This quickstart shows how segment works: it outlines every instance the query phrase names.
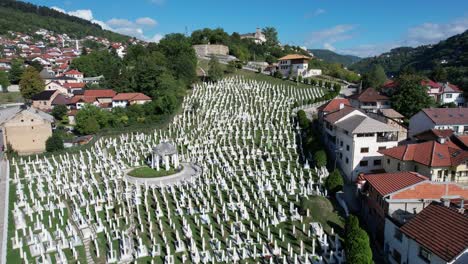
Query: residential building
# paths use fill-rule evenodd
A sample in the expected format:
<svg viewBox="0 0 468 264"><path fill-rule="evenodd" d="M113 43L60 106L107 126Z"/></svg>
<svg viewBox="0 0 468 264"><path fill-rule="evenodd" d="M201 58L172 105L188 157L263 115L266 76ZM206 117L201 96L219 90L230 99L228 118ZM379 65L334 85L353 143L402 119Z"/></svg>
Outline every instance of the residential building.
<svg viewBox="0 0 468 264"><path fill-rule="evenodd" d="M97 101L101 104L112 104L112 101L114 97L115 97L117 93L114 90L110 89L91 89L89 90L85 90L84 92L84 96L89 97L95 97Z"/></svg>
<svg viewBox="0 0 468 264"><path fill-rule="evenodd" d="M52 105L53 100L57 97L58 94L60 94L59 90L45 90L31 97L33 107L42 110L49 110L53 108Z"/></svg>
<svg viewBox="0 0 468 264"><path fill-rule="evenodd" d="M468 133L468 108L428 108L420 111L410 118L409 125L409 137L413 137L414 135L427 130L432 129L449 129L453 130L455 134L463 134Z"/></svg>
<svg viewBox="0 0 468 264"><path fill-rule="evenodd" d="M447 204L433 202L413 218L405 223L401 223L389 218L386 219L385 230L385 244L384 249L385 255L389 263L394 264L399 264L403 263L410 264L461 264L468 263L468 214L464 213L464 209L451 207Z"/></svg>
<svg viewBox="0 0 468 264"><path fill-rule="evenodd" d="M52 124L55 120L52 116L37 109L25 106L17 106L0 110L0 125L3 136L3 142L5 150L10 147L21 155L45 152L45 142L52 134Z"/></svg>
<svg viewBox="0 0 468 264"><path fill-rule="evenodd" d="M382 246L384 241L384 235L383 231L385 226L385 217L393 207L390 206L391 199L391 194L409 187L421 182L429 180L425 177L417 173L404 171L406 172L370 174L365 175L363 174L359 175L357 182L361 195L361 212L362 218L366 223L368 230L371 235L371 239L377 242L377 245Z"/></svg>
<svg viewBox="0 0 468 264"><path fill-rule="evenodd" d="M266 42L267 40L266 36L265 35L261 30L260 28L257 28L255 33L251 33L241 34L240 37L242 39L251 39L257 44L262 44Z"/></svg>
<svg viewBox="0 0 468 264"><path fill-rule="evenodd" d="M68 94L68 90L61 84L56 81L48 81L45 86L45 90L57 90L62 94Z"/></svg>
<svg viewBox="0 0 468 264"><path fill-rule="evenodd" d="M411 171L418 172L428 177L433 181L445 182L446 181L464 183L468 183L468 151L463 149L452 141L444 138L438 138L440 139L423 142L398 146L381 150L378 152L384 155L383 167L386 172Z"/></svg>
<svg viewBox="0 0 468 264"><path fill-rule="evenodd" d="M358 189L361 195L362 208L361 213L363 219L370 232L372 238L376 240L379 245L383 245L385 218L389 217L395 221L404 222L413 217L434 201L441 201L449 198L455 201L460 200L464 201L468 196L468 186L461 185L456 183L438 182L431 181L426 177L415 172L404 171L400 172L362 175L358 176Z"/></svg>
<svg viewBox="0 0 468 264"><path fill-rule="evenodd" d="M278 59L278 71L285 77L292 77L301 76L305 78L313 76L312 75L308 68L308 64L311 58L307 56L296 54L292 54L284 56Z"/></svg>
<svg viewBox="0 0 468 264"><path fill-rule="evenodd" d="M352 107L345 106L337 111L326 114L323 118L323 122L321 125L323 132L324 143L328 148L329 153L336 157L336 161L349 181L353 182L360 173L368 173L382 170L382 155L378 151L384 149L393 147L398 145L398 142L403 139L398 137L398 129L376 120L369 117L360 110Z"/></svg>
<svg viewBox="0 0 468 264"><path fill-rule="evenodd" d="M465 106L465 99L462 90L458 86L448 83L438 83L428 79L426 79L421 81L421 85L427 89L427 94L436 102L440 104L446 104L453 103L459 106ZM398 82L391 80L384 84L382 88L383 93L390 96L394 94L399 87Z"/></svg>
<svg viewBox="0 0 468 264"><path fill-rule="evenodd" d="M139 104L144 104L150 102L151 102L151 98L147 96L142 93L120 93L113 97L112 102L112 107L126 107L130 105Z"/></svg>
<svg viewBox="0 0 468 264"><path fill-rule="evenodd" d="M440 92L439 103L442 104L449 104L453 103L457 106L464 106L465 104L465 100L463 92L458 86L449 83L445 83L441 85Z"/></svg>
<svg viewBox="0 0 468 264"><path fill-rule="evenodd" d="M381 109L387 109L391 108L390 102L390 98L378 92L373 88L367 88L362 92L358 94L349 97L350 102L353 107L361 109L367 112L372 112L377 113Z"/></svg>
<svg viewBox="0 0 468 264"><path fill-rule="evenodd" d="M325 103L319 107L317 108L318 114L319 124L323 123L323 119L325 115L329 114L329 113L338 111L342 109L346 106L351 107L351 105L348 99L340 98L335 98Z"/></svg>
<svg viewBox="0 0 468 264"><path fill-rule="evenodd" d="M78 81L76 82L83 82L84 74L80 72L77 70L73 69L73 70L68 71L63 74L64 76L74 78Z"/></svg>

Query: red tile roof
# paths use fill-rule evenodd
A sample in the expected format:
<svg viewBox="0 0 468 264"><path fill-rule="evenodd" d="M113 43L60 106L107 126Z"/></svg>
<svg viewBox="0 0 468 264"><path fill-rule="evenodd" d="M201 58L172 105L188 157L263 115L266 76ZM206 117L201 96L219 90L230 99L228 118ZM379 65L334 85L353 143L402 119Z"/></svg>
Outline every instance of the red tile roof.
<svg viewBox="0 0 468 264"><path fill-rule="evenodd" d="M142 93L120 93L113 97L114 102L115 101L147 101L152 99Z"/></svg>
<svg viewBox="0 0 468 264"><path fill-rule="evenodd" d="M427 86L433 88L440 88L441 86L441 85L433 81L428 79L429 80L422 80L421 83L422 86Z"/></svg>
<svg viewBox="0 0 468 264"><path fill-rule="evenodd" d="M96 101L96 97L92 96L75 95L75 96L71 98L70 103L71 104L75 104L79 102L90 103L94 103Z"/></svg>
<svg viewBox="0 0 468 264"><path fill-rule="evenodd" d="M403 161L412 161L431 167L443 167L456 166L468 159L468 152L461 149L451 141L442 144L434 140L421 143L411 144L399 146L379 151L383 155Z"/></svg>
<svg viewBox="0 0 468 264"><path fill-rule="evenodd" d="M412 219L401 227L401 232L415 241L426 249L430 251L445 261L450 262L468 247L468 215L460 213L455 208L449 208L437 203L432 203L418 214Z"/></svg>
<svg viewBox="0 0 468 264"><path fill-rule="evenodd" d="M417 139L426 141L431 140L435 140L439 138L448 138L452 136L454 132L450 129L431 129L419 133L413 136Z"/></svg>
<svg viewBox="0 0 468 264"><path fill-rule="evenodd" d="M64 83L63 86L64 87L68 89L84 88L86 85L86 83Z"/></svg>
<svg viewBox="0 0 468 264"><path fill-rule="evenodd" d="M360 94L354 95L350 97L351 99L356 100L362 102L372 102L389 100L389 97L386 96L381 94L378 92L373 88L367 88Z"/></svg>
<svg viewBox="0 0 468 264"><path fill-rule="evenodd" d="M464 198L468 198L468 186L464 186L459 184L445 182L447 183L435 182L428 181L412 186L412 187L398 192L392 195L390 199L440 199L445 196L458 196Z"/></svg>
<svg viewBox="0 0 468 264"><path fill-rule="evenodd" d="M91 96L99 98L113 98L116 94L116 92L110 89L104 89L100 90L96 89L97 90L85 90L84 95L85 96Z"/></svg>
<svg viewBox="0 0 468 264"><path fill-rule="evenodd" d="M340 105L342 104L347 106L351 106L351 105L348 99L338 98L339 99L334 99L324 104L317 109L318 111L327 112L333 112L339 110L340 110Z"/></svg>
<svg viewBox="0 0 468 264"><path fill-rule="evenodd" d="M454 124L457 125L461 125L468 124L468 108L429 108L421 110L426 114L428 118L432 120L434 124L439 125L450 125Z"/></svg>
<svg viewBox="0 0 468 264"><path fill-rule="evenodd" d="M73 69L64 73L66 75L82 75L84 74L80 72L77 70Z"/></svg>
<svg viewBox="0 0 468 264"><path fill-rule="evenodd" d="M358 111L358 109L349 106L345 106L344 108L338 111L332 112L328 114L323 118L330 123L334 124L336 122L347 115L356 110Z"/></svg>
<svg viewBox="0 0 468 264"><path fill-rule="evenodd" d="M385 196L392 193L426 180L429 178L414 172L410 172L404 171L405 172L388 173L372 174L368 174L364 176L367 181L380 195Z"/></svg>

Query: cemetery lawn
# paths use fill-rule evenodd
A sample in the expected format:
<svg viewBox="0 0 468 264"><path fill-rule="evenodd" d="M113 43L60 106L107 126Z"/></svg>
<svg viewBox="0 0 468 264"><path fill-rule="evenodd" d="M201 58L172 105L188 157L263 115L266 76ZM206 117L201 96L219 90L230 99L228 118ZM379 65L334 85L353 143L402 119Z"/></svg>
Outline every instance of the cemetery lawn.
<svg viewBox="0 0 468 264"><path fill-rule="evenodd" d="M140 178L155 178L167 176L175 174L181 170L175 170L172 166L169 171L167 171L163 168L162 168L158 171L147 166L143 166L145 167L141 167L134 169L127 174L130 176Z"/></svg>
<svg viewBox="0 0 468 264"><path fill-rule="evenodd" d="M340 235L343 234L345 221L344 217L344 213L339 205L330 200L325 197L319 196L310 196L303 205L305 207L304 210L309 209L312 221L316 222L320 222L327 233L330 234L332 228L334 228L335 232L339 233Z"/></svg>
<svg viewBox="0 0 468 264"><path fill-rule="evenodd" d="M24 99L22 97L20 92L0 92L0 104L13 103L20 103L24 102Z"/></svg>

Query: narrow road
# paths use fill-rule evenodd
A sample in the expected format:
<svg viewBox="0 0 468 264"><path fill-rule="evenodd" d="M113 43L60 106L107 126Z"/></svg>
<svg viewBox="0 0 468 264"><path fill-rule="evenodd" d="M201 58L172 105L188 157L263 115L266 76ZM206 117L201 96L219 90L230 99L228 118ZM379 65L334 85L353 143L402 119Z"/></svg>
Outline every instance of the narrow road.
<svg viewBox="0 0 468 264"><path fill-rule="evenodd" d="M7 169L8 164L3 158L3 153L0 153L0 263L5 264L6 262L7 235L8 223L8 190L9 192Z"/></svg>

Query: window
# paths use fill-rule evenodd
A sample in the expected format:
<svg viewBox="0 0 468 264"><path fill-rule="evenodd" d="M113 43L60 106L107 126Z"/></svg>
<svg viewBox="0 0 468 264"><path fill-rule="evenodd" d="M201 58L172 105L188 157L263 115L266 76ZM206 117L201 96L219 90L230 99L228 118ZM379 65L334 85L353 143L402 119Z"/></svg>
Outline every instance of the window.
<svg viewBox="0 0 468 264"><path fill-rule="evenodd" d="M31 122L34 122L34 119L31 119Z"/></svg>
<svg viewBox="0 0 468 264"><path fill-rule="evenodd" d="M426 249L422 247L420 247L419 250L419 257L425 261L429 263L430 263L431 259L431 252Z"/></svg>
<svg viewBox="0 0 468 264"><path fill-rule="evenodd" d="M446 98L452 98L452 94L446 94Z"/></svg>
<svg viewBox="0 0 468 264"><path fill-rule="evenodd" d="M346 156L346 164L350 163L349 162L349 160Z"/></svg>
<svg viewBox="0 0 468 264"><path fill-rule="evenodd" d="M360 152L363 153L368 153L369 152L369 148L367 147L365 148L361 148Z"/></svg>
<svg viewBox="0 0 468 264"><path fill-rule="evenodd" d="M418 166L416 164L414 167L414 171L417 172L418 172Z"/></svg>
<svg viewBox="0 0 468 264"><path fill-rule="evenodd" d="M356 135L358 136L356 137L373 137L374 135L374 133L361 133Z"/></svg>
<svg viewBox="0 0 468 264"><path fill-rule="evenodd" d="M399 228L396 227L395 230L394 234L394 238L395 238L400 241L402 241L402 233Z"/></svg>
<svg viewBox="0 0 468 264"><path fill-rule="evenodd" d="M384 150L387 148L385 146L382 146L378 147L378 149L379 151Z"/></svg>
<svg viewBox="0 0 468 264"><path fill-rule="evenodd" d="M23 118L22 120L21 118L21 122L24 122Z"/></svg>
<svg viewBox="0 0 468 264"><path fill-rule="evenodd" d="M390 164L390 160L391 159L387 158L387 164Z"/></svg>
<svg viewBox="0 0 468 264"><path fill-rule="evenodd" d="M397 170L400 171L401 171L401 163L398 163L397 166Z"/></svg>
<svg viewBox="0 0 468 264"><path fill-rule="evenodd" d="M453 126L453 131L456 133L458 133L459 129L459 126Z"/></svg>
<svg viewBox="0 0 468 264"><path fill-rule="evenodd" d="M343 141L341 141L340 144L341 148L343 145Z"/></svg>
<svg viewBox="0 0 468 264"><path fill-rule="evenodd" d="M373 163L374 165L375 166L381 166L382 163L380 159L376 160L375 159Z"/></svg>
<svg viewBox="0 0 468 264"><path fill-rule="evenodd" d="M364 161L360 161L359 165L362 167L367 167L368 165L368 161L366 160L362 160Z"/></svg>
<svg viewBox="0 0 468 264"><path fill-rule="evenodd" d="M401 263L401 255L397 250L393 249L392 254L392 256L396 263L397 262L399 264Z"/></svg>
<svg viewBox="0 0 468 264"><path fill-rule="evenodd" d="M348 151L350 150L350 146L348 144L346 147L347 152Z"/></svg>

